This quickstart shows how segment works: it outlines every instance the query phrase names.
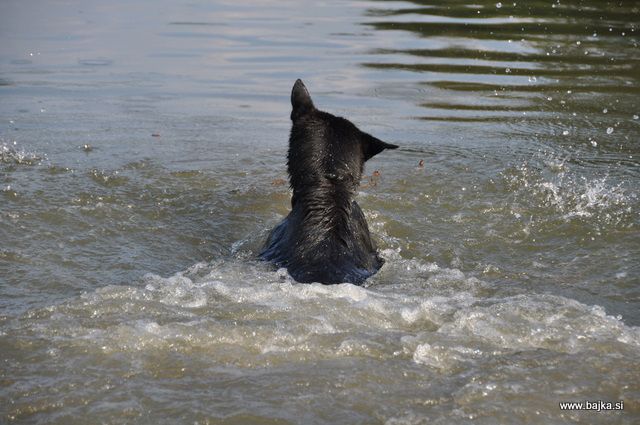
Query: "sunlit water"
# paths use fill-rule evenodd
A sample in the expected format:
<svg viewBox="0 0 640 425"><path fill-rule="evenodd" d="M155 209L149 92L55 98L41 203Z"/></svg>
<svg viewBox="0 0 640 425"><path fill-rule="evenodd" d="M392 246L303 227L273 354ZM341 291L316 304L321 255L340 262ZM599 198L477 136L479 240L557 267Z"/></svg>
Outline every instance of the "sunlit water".
<svg viewBox="0 0 640 425"><path fill-rule="evenodd" d="M636 2L581 1L249 2L24 2L9 0L0 6L0 422L50 424L102 423L355 424L639 423L640 415L640 243L639 235L640 129L640 5ZM282 271L254 259L269 231L288 211L290 195L285 180L290 88L297 77L305 80L319 108L347 117L366 131L403 148L382 154L368 164L358 197L387 264L363 287L296 284ZM624 400L623 412L560 411L559 401Z"/></svg>

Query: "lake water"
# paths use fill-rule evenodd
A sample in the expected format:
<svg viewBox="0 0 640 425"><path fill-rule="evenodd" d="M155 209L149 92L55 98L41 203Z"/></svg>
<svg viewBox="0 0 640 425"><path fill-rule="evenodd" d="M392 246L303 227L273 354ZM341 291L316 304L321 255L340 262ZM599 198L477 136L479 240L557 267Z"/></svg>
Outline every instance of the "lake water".
<svg viewBox="0 0 640 425"><path fill-rule="evenodd" d="M640 420L640 3L633 1L328 1L36 2L4 0L0 8L0 422L39 424L638 424ZM255 259L270 229L288 212L290 196L285 167L290 111L289 94L296 77L304 80L319 108L348 118L365 131L401 147L370 160L358 197L386 264L364 287L295 284L285 273ZM624 401L623 412L562 411L560 401Z"/></svg>

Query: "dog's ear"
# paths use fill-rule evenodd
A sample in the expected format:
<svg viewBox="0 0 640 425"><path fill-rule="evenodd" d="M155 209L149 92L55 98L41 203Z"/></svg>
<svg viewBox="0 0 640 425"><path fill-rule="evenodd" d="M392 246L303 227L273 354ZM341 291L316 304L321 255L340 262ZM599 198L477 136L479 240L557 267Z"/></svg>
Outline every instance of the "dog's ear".
<svg viewBox="0 0 640 425"><path fill-rule="evenodd" d="M313 102L307 89L302 80L298 79L295 83L292 90L291 96L292 110L291 115L291 119L294 120L302 116L311 111L315 108Z"/></svg>
<svg viewBox="0 0 640 425"><path fill-rule="evenodd" d="M397 149L399 146L392 144L387 143L380 140L366 133L363 133L362 141L362 145L364 156L364 160L366 161L386 149Z"/></svg>

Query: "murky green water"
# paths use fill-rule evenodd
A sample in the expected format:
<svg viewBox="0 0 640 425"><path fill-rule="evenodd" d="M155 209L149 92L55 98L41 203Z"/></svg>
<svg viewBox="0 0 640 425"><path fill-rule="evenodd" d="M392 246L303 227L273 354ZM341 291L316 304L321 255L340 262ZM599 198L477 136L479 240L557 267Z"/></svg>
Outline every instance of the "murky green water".
<svg viewBox="0 0 640 425"><path fill-rule="evenodd" d="M640 256L639 221L640 141L640 3L596 1L228 2L0 2L0 423L72 424L100 423L351 424L492 424L637 423L640 419ZM289 92L296 78L304 79L320 109L348 117L365 131L403 147L372 160L358 197L387 264L365 287L301 285L254 259L270 229L288 212L285 160L289 127ZM625 401L622 412L560 411L559 401Z"/></svg>

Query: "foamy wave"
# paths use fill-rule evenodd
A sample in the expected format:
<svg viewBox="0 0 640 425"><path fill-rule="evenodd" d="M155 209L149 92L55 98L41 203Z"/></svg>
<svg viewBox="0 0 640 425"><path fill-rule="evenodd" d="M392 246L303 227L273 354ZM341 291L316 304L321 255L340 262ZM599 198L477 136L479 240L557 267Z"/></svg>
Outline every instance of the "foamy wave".
<svg viewBox="0 0 640 425"><path fill-rule="evenodd" d="M200 264L169 278L148 274L139 286L108 286L58 306L32 313L28 319L28 327L39 336L96 353L174 351L209 356L219 362L248 367L292 361L362 357L403 359L439 370L454 371L498 353L543 349L559 353L576 353L587 350L613 354L627 350L640 353L640 329L626 326L619 318L608 316L601 307L585 305L570 299L548 295L523 295L508 297L485 297L487 285L456 270L441 269L432 264L398 260L396 265L400 281L410 279L419 282L400 291L390 283L367 288L346 284L327 286L319 284L297 284L280 272L274 273L262 264L249 265L234 261L220 261L211 265Z"/></svg>

